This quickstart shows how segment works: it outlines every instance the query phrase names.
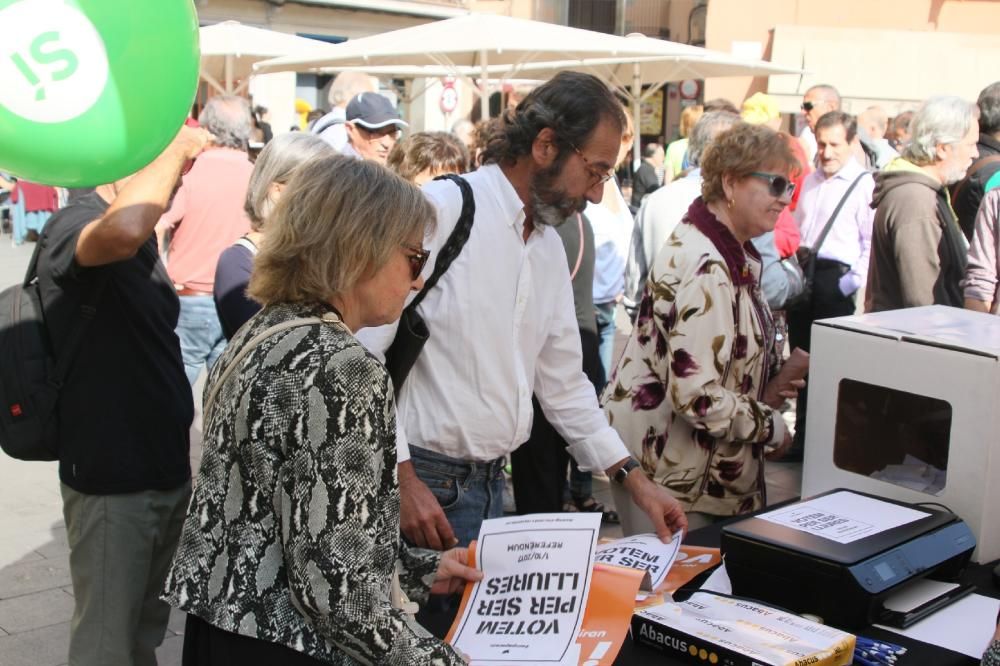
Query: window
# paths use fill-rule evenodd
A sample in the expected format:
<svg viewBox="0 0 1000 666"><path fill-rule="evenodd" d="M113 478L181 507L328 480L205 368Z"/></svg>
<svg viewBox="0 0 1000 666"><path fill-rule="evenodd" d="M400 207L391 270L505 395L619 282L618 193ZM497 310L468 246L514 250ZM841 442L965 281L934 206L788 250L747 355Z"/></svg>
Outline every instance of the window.
<svg viewBox="0 0 1000 666"><path fill-rule="evenodd" d="M943 400L844 378L839 384L834 441L834 463L838 468L918 491L938 495L943 492L946 481L952 414L951 405Z"/></svg>

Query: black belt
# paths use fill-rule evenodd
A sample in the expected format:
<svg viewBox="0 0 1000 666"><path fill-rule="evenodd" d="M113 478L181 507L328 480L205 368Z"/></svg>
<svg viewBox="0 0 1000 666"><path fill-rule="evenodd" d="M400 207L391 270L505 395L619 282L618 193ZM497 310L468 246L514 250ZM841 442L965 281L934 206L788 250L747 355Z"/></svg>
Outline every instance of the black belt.
<svg viewBox="0 0 1000 666"><path fill-rule="evenodd" d="M850 265L843 262L831 259L817 258L815 261L816 270L836 270L840 272L840 274L845 274L850 271L851 267Z"/></svg>

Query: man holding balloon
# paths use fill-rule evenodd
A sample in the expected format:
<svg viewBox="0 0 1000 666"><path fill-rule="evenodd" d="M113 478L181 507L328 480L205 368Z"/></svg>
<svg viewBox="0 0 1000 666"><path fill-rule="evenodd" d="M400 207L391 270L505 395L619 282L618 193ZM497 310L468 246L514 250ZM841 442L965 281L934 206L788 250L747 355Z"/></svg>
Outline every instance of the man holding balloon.
<svg viewBox="0 0 1000 666"><path fill-rule="evenodd" d="M206 130L184 127L164 152L137 174L100 186L53 216L40 242L39 281L50 336L56 351L65 343L71 327L80 325L78 313L84 300L96 300L96 312L84 335L81 350L60 395L59 469L75 602L70 641L70 664L101 666L155 664L155 649L162 641L170 610L158 597L178 541L191 491L188 433L193 416L193 403L174 329L179 311L178 298L159 258L153 228L167 204L186 161L195 158L209 143L211 136Z"/></svg>

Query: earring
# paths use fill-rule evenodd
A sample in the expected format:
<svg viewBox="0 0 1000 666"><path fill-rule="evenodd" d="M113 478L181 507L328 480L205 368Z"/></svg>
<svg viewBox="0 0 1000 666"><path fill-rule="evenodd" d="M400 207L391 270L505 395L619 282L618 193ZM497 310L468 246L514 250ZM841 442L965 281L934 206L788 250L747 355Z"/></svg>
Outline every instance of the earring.
<svg viewBox="0 0 1000 666"><path fill-rule="evenodd" d="M735 203L734 199L729 199L727 206L728 209L731 210L733 209Z"/></svg>

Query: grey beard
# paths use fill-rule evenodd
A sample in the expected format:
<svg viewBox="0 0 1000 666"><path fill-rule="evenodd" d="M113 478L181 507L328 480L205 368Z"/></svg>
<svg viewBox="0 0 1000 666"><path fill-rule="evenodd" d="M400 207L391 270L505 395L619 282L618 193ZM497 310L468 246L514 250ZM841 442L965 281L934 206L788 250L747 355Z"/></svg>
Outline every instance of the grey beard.
<svg viewBox="0 0 1000 666"><path fill-rule="evenodd" d="M537 193L533 193L533 221L537 229L546 226L557 227L565 221L568 216L559 206L543 202Z"/></svg>
<svg viewBox="0 0 1000 666"><path fill-rule="evenodd" d="M550 226L555 227L561 225L569 216L583 211L587 202L585 198L573 199L567 198L563 192L554 189L550 186L561 168L556 165L536 175L532 183L531 188L533 221L536 227Z"/></svg>

